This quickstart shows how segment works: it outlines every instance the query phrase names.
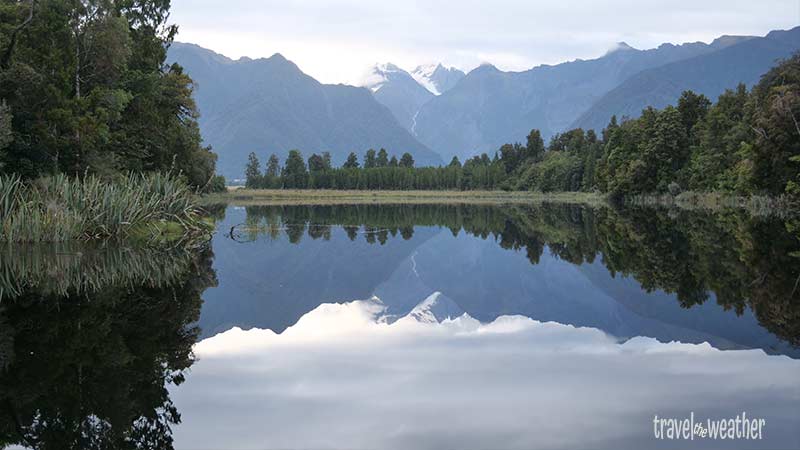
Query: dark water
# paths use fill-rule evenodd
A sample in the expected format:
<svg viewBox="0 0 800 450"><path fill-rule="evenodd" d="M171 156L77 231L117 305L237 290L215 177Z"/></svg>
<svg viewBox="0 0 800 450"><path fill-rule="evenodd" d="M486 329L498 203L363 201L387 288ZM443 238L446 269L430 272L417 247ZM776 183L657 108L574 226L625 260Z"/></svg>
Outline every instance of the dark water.
<svg viewBox="0 0 800 450"><path fill-rule="evenodd" d="M800 245L797 222L749 217L740 213L710 214L653 209L618 209L563 205L344 205L211 207L219 228L209 247L168 252L110 246L37 246L0 249L0 444L39 448L498 448L800 448ZM766 421L761 440L659 440L654 437L653 417L729 419L743 413Z"/></svg>

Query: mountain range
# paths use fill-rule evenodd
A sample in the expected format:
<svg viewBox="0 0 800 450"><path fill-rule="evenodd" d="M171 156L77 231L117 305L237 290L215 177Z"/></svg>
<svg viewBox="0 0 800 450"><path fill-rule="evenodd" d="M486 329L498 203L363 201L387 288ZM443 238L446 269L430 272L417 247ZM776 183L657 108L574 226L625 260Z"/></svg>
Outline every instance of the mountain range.
<svg viewBox="0 0 800 450"><path fill-rule="evenodd" d="M745 36L722 36L709 43L664 44L650 50L639 50L621 42L600 58L538 66L522 72L506 72L486 63L467 73L434 63L407 71L391 63L375 65L363 78L359 87L321 84L279 54L265 59L240 59L236 61L194 45L175 43L169 50L170 61L180 63L196 82L196 98L201 115L200 124L203 137L219 153L218 171L229 178L241 178L247 155L252 150L265 157L272 151L282 156L291 148L298 148L307 156L312 152L330 151L335 163L341 163L351 150L361 155L369 148L385 148L391 153L411 152L418 165L439 165L456 155L462 160L485 151L491 155L503 143L523 141L530 130L538 127L545 139L574 127L601 130L613 115L634 118L647 106L663 107L676 102L683 90L690 89L715 100L723 91L744 82L749 87L780 60L800 50L800 26L786 31L773 31L763 37Z"/></svg>
<svg viewBox="0 0 800 450"><path fill-rule="evenodd" d="M249 152L255 152L263 161L273 152L283 160L290 149L300 149L306 158L313 152L330 151L334 164L342 164L351 150L361 154L368 148L383 148L399 157L404 152L411 152L419 165L437 165L442 162L441 157L422 144L397 122L390 110L376 101L368 89L353 86L323 84L302 72L296 65L279 54L260 59L243 58L235 61L193 44L174 43L169 49L168 61L180 63L195 82L195 98L201 115L199 122L204 141L212 146L218 156L217 171L230 180L241 179Z"/></svg>

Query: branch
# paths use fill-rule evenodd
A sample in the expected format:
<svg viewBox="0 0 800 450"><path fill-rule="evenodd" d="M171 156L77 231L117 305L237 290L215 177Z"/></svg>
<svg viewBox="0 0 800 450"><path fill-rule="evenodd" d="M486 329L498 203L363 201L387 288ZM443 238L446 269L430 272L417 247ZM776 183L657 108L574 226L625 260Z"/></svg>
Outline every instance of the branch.
<svg viewBox="0 0 800 450"><path fill-rule="evenodd" d="M33 19L36 0L30 0L30 9L27 18L18 26L12 32L9 44L2 56L0 60L0 68L4 69L8 69L13 51L15 47L18 35Z"/></svg>

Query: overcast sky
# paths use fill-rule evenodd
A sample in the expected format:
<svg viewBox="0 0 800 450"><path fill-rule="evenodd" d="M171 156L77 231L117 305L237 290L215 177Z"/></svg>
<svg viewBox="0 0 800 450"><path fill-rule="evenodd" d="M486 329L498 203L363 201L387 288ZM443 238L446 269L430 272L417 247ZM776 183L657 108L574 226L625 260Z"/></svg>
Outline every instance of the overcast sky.
<svg viewBox="0 0 800 450"><path fill-rule="evenodd" d="M620 41L641 49L654 47L664 42L678 43L698 41L708 42L723 34L763 35L774 29L786 29L800 24L800 0L677 0L665 1L627 0L490 0L410 0L386 2L370 0L173 0L172 21L180 26L179 41L195 43L230 57L266 57L279 52L299 65L302 70L325 83L356 82L369 66L377 62L392 62L408 69L424 63L441 62L468 70L488 61L504 70L522 70L544 63L551 64L579 58L589 59L600 56Z"/></svg>

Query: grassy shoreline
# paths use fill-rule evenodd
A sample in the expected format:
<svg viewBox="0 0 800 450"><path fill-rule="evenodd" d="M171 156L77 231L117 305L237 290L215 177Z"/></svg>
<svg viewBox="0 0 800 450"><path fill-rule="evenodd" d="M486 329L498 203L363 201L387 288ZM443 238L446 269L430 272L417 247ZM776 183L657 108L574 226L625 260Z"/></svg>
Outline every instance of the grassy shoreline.
<svg viewBox="0 0 800 450"><path fill-rule="evenodd" d="M423 190L396 191L336 190L296 190L229 188L227 192L207 195L202 198L202 204L215 204L224 203L242 206L251 205L316 205L339 204L453 204L463 203L478 204L567 203L594 206L610 206L609 196L599 193L572 192L488 191L445 191ZM743 210L754 216L769 216L790 217L800 215L800 205L792 202L788 197L740 196L717 192L685 192L675 196L668 194L647 194L628 197L623 200L625 204L638 207L663 208L717 212L728 210Z"/></svg>
<svg viewBox="0 0 800 450"><path fill-rule="evenodd" d="M80 178L60 175L25 182L18 176L0 176L0 242L62 242L84 240L122 239L152 245L163 245L185 240L192 240L208 233L209 227L202 219L195 194L182 180L168 174L133 175L113 182L104 181L92 176Z"/></svg>
<svg viewBox="0 0 800 450"><path fill-rule="evenodd" d="M510 192L502 191L426 191L421 190L407 191L326 190L287 190L249 189L229 189L227 193L211 194L203 197L203 204L226 203L237 205L266 205L285 204L289 205L340 204L417 204L450 203L493 204L554 202L565 203L579 203L599 206L607 204L605 195L594 193L572 192L544 193L523 191Z"/></svg>

